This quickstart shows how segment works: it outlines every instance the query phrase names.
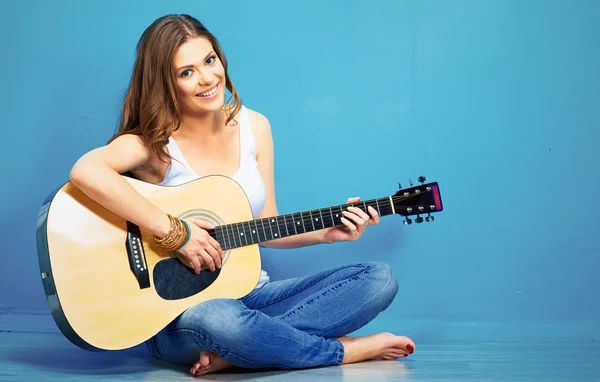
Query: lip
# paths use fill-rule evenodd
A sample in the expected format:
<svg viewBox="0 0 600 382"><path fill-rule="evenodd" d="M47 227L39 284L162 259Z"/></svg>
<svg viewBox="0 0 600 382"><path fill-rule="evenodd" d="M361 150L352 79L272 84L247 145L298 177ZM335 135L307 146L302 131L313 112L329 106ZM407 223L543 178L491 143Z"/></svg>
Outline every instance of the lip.
<svg viewBox="0 0 600 382"><path fill-rule="evenodd" d="M195 96L198 98L206 100L215 98L219 93L219 91L218 87L220 86L220 82L219 82L214 86L198 93ZM218 90L211 96L200 96L199 94L205 93L211 91L216 88Z"/></svg>

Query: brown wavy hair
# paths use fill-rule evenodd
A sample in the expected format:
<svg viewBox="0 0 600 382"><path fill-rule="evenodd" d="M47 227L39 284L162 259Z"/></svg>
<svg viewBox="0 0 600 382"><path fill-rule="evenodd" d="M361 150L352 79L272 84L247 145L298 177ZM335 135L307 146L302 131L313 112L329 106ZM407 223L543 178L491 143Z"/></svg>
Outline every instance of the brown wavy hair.
<svg viewBox="0 0 600 382"><path fill-rule="evenodd" d="M228 74L226 58L216 38L197 19L185 14L174 15L170 14L157 19L144 31L137 45L136 58L130 83L124 100L119 128L109 142L124 134L134 134L140 136L145 145L153 150L161 160L167 162L172 158L165 150L165 146L171 134L180 127L180 105L176 87L176 74L172 64L175 53L182 44L195 37L205 37L211 43L214 50L224 67L227 88L231 94L225 105L228 125L234 119L241 107L241 100Z"/></svg>

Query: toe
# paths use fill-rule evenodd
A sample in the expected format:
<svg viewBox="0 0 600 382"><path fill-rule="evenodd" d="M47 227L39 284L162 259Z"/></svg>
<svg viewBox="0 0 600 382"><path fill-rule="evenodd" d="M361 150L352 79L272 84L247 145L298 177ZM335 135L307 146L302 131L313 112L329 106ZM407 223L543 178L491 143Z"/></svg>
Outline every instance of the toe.
<svg viewBox="0 0 600 382"><path fill-rule="evenodd" d="M414 342L409 338L405 336L401 336L400 339L400 345L410 353L412 353L416 350L416 346Z"/></svg>
<svg viewBox="0 0 600 382"><path fill-rule="evenodd" d="M203 366L199 363L201 362L196 362L192 367L190 370L190 372L191 374L196 376L199 375L203 368Z"/></svg>
<svg viewBox="0 0 600 382"><path fill-rule="evenodd" d="M207 351L202 351L201 350L199 363L203 366L207 366L209 365L211 360L210 357L210 353Z"/></svg>

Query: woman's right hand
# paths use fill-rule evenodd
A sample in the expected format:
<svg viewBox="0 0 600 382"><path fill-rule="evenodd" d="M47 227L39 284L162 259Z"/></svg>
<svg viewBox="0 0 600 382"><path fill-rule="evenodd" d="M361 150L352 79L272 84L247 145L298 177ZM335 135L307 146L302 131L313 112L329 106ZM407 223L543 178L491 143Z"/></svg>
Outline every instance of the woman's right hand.
<svg viewBox="0 0 600 382"><path fill-rule="evenodd" d="M182 248L178 250L178 258L188 267L193 268L196 274L200 273L203 263L207 265L210 271L214 271L222 266L223 252L219 243L212 237L208 234L207 230L213 229L213 226L206 222L198 220L186 220L191 231L189 240Z"/></svg>

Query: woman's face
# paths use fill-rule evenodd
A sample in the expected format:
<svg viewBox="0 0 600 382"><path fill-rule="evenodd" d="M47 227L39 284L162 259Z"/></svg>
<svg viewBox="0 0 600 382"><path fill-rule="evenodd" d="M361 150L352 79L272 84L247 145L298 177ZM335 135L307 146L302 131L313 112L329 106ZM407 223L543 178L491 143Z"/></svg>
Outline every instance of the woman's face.
<svg viewBox="0 0 600 382"><path fill-rule="evenodd" d="M226 87L225 71L222 64L209 41L203 37L196 37L186 42L179 47L174 56L173 62L176 78L176 84L179 96L182 113L201 113L212 112L220 110L224 104L225 91Z"/></svg>

